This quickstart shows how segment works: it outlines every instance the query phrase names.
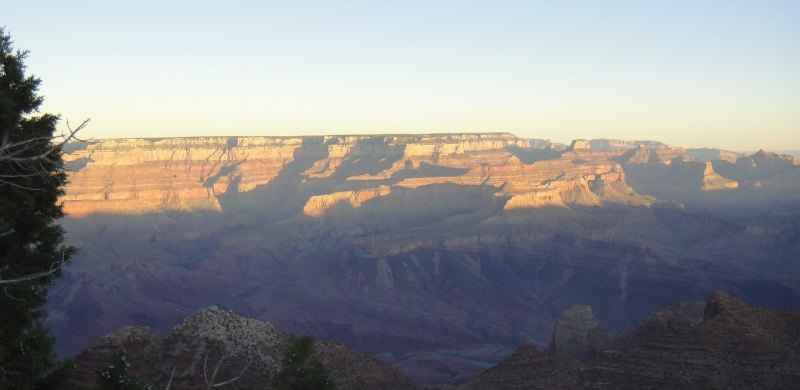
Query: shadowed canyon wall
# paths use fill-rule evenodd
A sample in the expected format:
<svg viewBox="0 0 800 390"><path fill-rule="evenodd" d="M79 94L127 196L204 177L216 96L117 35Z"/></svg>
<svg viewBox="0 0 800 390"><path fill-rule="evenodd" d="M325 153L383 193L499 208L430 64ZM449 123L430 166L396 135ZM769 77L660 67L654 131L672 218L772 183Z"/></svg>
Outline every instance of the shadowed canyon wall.
<svg viewBox="0 0 800 390"><path fill-rule="evenodd" d="M461 383L507 356L522 342L545 347L553 325L565 309L576 304L590 305L603 325L614 331L634 328L655 309L684 300L704 299L711 291L725 290L746 298L751 303L773 307L800 305L800 217L800 167L793 157L762 152L747 156L725 151L674 148L656 141L577 140L567 147L503 133L300 137L237 137L104 140L69 145L70 183L62 200L70 217L62 222L80 252L51 293L48 308L61 353L71 355L85 348L97 337L125 325L146 325L163 334L201 306L217 305L274 324L284 330L338 340L402 368L418 383Z"/></svg>

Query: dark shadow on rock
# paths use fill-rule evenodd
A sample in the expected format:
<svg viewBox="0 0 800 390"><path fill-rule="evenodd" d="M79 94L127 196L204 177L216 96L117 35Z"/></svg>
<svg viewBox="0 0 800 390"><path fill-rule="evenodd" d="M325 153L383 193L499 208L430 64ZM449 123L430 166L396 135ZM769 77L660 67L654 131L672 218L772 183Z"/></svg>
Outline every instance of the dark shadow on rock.
<svg viewBox="0 0 800 390"><path fill-rule="evenodd" d="M516 145L509 145L504 149L518 158L525 164L531 164L538 161L557 159L562 155L562 152L550 149L524 149Z"/></svg>
<svg viewBox="0 0 800 390"><path fill-rule="evenodd" d="M410 178L420 178L427 177L431 178L442 177L450 177L461 176L470 171L466 168L456 168L434 165L422 162L418 169L407 169L394 173L391 177L392 181L396 183L402 180Z"/></svg>
<svg viewBox="0 0 800 390"><path fill-rule="evenodd" d="M89 141L72 141L74 142L69 142L63 145L62 150L66 153L72 153L77 151L84 150L88 148L91 145L95 142Z"/></svg>
<svg viewBox="0 0 800 390"><path fill-rule="evenodd" d="M274 220L282 219L293 215L301 211L308 197L300 197L301 188L308 179L303 173L314 165L314 163L328 156L328 147L323 142L323 137L304 137L301 146L294 150L292 161L284 165L277 176L265 184L245 193L236 193L229 190L218 198L224 212L256 212L259 217Z"/></svg>
<svg viewBox="0 0 800 390"><path fill-rule="evenodd" d="M405 144L392 144L393 137L371 137L359 139L356 143L350 150L330 178L343 178L362 175L374 175L384 170L391 168L393 164L404 156Z"/></svg>
<svg viewBox="0 0 800 390"><path fill-rule="evenodd" d="M84 168L90 163L95 161L90 157L83 157L68 162L64 164L65 170L71 172L75 172L79 171Z"/></svg>
<svg viewBox="0 0 800 390"><path fill-rule="evenodd" d="M325 222L328 227L339 225L345 226L357 226L367 229L402 229L413 228L428 231L431 236L438 236L441 232L473 225L497 213L502 207L504 200L494 195L498 188L489 186L461 185L450 183L425 185L417 188L393 187L387 195L370 200L355 208L343 201L329 208L324 215ZM443 224L450 227L444 230Z"/></svg>
<svg viewBox="0 0 800 390"><path fill-rule="evenodd" d="M239 161L228 162L223 164L223 165L215 175L207 177L203 182L203 186L208 188L213 187L216 182L222 177L227 176L234 172L237 167L242 164L246 160L237 160Z"/></svg>

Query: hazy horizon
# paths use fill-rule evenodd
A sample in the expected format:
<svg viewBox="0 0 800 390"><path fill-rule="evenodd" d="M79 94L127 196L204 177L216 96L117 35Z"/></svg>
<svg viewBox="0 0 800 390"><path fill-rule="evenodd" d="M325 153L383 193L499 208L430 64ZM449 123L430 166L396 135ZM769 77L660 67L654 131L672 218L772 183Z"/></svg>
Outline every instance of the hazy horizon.
<svg viewBox="0 0 800 390"><path fill-rule="evenodd" d="M42 78L43 112L59 113L73 124L91 116L92 124L81 135L88 138L130 138L206 136L283 136L347 134L501 132L564 143L577 138L606 138L654 140L681 147L712 147L736 151L800 149L800 11L800 3L789 1L726 1L650 3L620 2L578 2L566 4L531 2L405 2L401 3L321 2L214 3L210 2L146 2L118 4L83 1L3 4L8 16L3 22L18 49L29 50L28 72Z"/></svg>

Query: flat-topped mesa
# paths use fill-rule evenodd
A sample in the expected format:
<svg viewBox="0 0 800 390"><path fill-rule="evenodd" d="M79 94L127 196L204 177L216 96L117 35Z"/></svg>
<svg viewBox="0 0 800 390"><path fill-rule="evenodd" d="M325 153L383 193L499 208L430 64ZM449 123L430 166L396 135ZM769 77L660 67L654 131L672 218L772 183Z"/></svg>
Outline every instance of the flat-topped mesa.
<svg viewBox="0 0 800 390"><path fill-rule="evenodd" d="M174 210L184 211L221 210L218 197L227 193L249 192L272 181L281 173L328 179L343 162L347 162L338 174L344 178L366 174L379 174L382 169L386 177L408 167L418 167L421 162L461 166L502 163L508 156L507 147L527 148L539 146L540 141L521 139L507 133L484 134L380 135L321 136L313 137L212 137L145 139L111 139L69 144L66 161L71 171L70 182L62 199L67 213L76 217L95 212L135 214ZM458 157L470 153L470 158ZM302 166L302 171L292 172Z"/></svg>
<svg viewBox="0 0 800 390"><path fill-rule="evenodd" d="M447 183L470 186L492 186L516 194L542 190L575 192L576 188L588 188L595 182L624 182L621 166L607 158L610 152L596 152L581 148L559 158L560 152L550 151L552 144L549 140L523 139L507 133L481 134L363 135L291 137L223 137L101 140L68 145L67 163L71 170L70 182L62 199L68 214L78 216L94 213L137 214L171 211L222 211L222 199L232 200L234 195L267 188L288 194L307 188L330 188L329 195L312 189L311 200L297 212L316 217L333 205L344 202L353 207L387 193L390 186L412 188ZM545 160L522 163L520 156L546 156ZM584 197L567 194L566 198L598 203L594 196ZM582 145L589 149L587 140Z"/></svg>
<svg viewBox="0 0 800 390"><path fill-rule="evenodd" d="M625 150L625 151L641 147L649 149L670 149L669 145L661 142L649 140L633 140L607 139L593 139L589 141L589 144L593 150L601 151L620 150Z"/></svg>
<svg viewBox="0 0 800 390"><path fill-rule="evenodd" d="M713 148L691 148L686 150L686 154L700 161L725 161L731 163L735 163L739 158L744 157L744 153L736 152Z"/></svg>

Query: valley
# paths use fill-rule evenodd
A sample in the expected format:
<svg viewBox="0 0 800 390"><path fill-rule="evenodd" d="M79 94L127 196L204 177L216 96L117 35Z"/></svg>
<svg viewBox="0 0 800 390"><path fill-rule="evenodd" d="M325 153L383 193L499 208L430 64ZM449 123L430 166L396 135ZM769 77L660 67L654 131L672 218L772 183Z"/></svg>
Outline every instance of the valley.
<svg viewBox="0 0 800 390"><path fill-rule="evenodd" d="M800 307L800 162L790 156L760 151L750 155L713 149L684 149L653 141L575 140L569 146L505 133L295 137L239 137L100 140L69 145L70 182L62 199L68 218L61 220L71 243L81 250L50 292L48 324L59 341L57 348L64 357L79 353L102 335L128 325L144 325L163 335L201 307L216 306L274 324L284 331L335 340L402 369L418 384L462 384L505 358L524 343L543 349L549 344L553 327L564 311L575 304L591 305L598 320L611 332L635 329L657 309L683 301L701 300L720 289L758 306Z"/></svg>

